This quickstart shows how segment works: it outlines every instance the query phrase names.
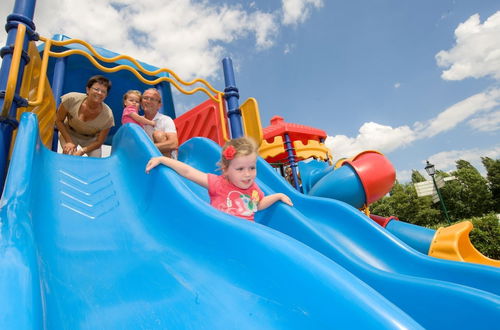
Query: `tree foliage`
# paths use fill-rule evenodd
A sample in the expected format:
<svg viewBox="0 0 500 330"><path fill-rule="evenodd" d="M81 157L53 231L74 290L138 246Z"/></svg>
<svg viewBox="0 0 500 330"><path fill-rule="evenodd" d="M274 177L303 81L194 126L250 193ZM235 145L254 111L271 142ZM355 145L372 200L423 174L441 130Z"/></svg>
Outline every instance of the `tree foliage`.
<svg viewBox="0 0 500 330"><path fill-rule="evenodd" d="M425 177L417 170L412 170L412 174L411 179L412 183L417 183L426 181Z"/></svg>
<svg viewBox="0 0 500 330"><path fill-rule="evenodd" d="M495 214L492 213L483 217L475 217L471 219L474 229L471 231L470 238L473 244L481 253L490 258L495 259L500 259L500 227L499 220Z"/></svg>
<svg viewBox="0 0 500 330"><path fill-rule="evenodd" d="M500 159L494 160L488 157L482 157L482 165L486 168L487 174L487 178L489 187L492 197L493 208L496 213L500 213Z"/></svg>
<svg viewBox="0 0 500 330"><path fill-rule="evenodd" d="M492 211L492 194L488 187L487 181L469 162L462 160L457 160L457 170L451 173L456 179L448 182L441 190L442 196L451 218L455 220L484 215ZM445 175L443 172L439 175Z"/></svg>
<svg viewBox="0 0 500 330"><path fill-rule="evenodd" d="M452 176L456 178L447 182L440 190L442 197L452 222L458 222L466 220L472 221L474 226L470 236L474 246L485 255L491 258L500 259L500 234L499 221L494 213L499 212L500 194L500 160L483 157L482 162L487 171L487 178L483 177L470 163L464 160L456 160L456 170L449 174L444 172L437 171L435 178ZM414 183L426 181L420 172L412 170L412 183L403 184L396 182L389 194L371 205L370 209L373 214L384 216L395 216L401 220L420 226L428 227L449 226L445 221L444 213L439 203L433 204L431 196L417 197Z"/></svg>
<svg viewBox="0 0 500 330"><path fill-rule="evenodd" d="M417 197L416 191L413 184L400 184L397 181L390 192L390 196L387 196L376 202L370 206L371 212L378 215L388 216L393 215L399 218L417 225L423 226L435 224L440 221L440 211L432 208L432 200L430 196L428 196L421 198Z"/></svg>

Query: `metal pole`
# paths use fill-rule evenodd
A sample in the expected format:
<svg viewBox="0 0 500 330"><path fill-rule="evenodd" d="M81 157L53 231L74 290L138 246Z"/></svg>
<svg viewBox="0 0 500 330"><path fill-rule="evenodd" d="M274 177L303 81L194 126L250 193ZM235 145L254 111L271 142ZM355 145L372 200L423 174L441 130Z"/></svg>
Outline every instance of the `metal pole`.
<svg viewBox="0 0 500 330"><path fill-rule="evenodd" d="M60 98L62 95L65 75L66 61L66 57L61 58L57 58L54 67L53 79L52 88L53 95L56 103L56 113L60 103ZM56 126L54 128L54 133L52 143L52 151L57 151L58 147L58 130Z"/></svg>
<svg viewBox="0 0 500 330"><path fill-rule="evenodd" d="M13 11L7 18L7 24L4 26L8 33L6 41L6 46L1 49L0 53L2 57L2 61L0 69L0 110L3 110L4 101L13 52L13 46L17 33L19 24L25 25L27 31L23 45L23 53L20 61L18 78L13 101L5 116L0 116L0 192L3 191L3 187L5 180L8 163L7 159L14 129L16 129L18 124L16 117L17 108L20 106L27 106L27 101L19 97L19 91L21 84L21 78L23 74L25 66L29 60L27 53L28 41L37 37L35 34L35 25L32 21L34 14L36 0L16 0Z"/></svg>
<svg viewBox="0 0 500 330"><path fill-rule="evenodd" d="M450 217L449 219L448 213L446 208L442 197L440 193L440 191L435 180L434 175L430 176L432 177L433 183L437 193L443 210L448 224L449 225L451 224Z"/></svg>
<svg viewBox="0 0 500 330"><path fill-rule="evenodd" d="M232 62L231 58L227 57L222 60L225 82L224 97L226 100L228 106L228 110L227 114L230 122L231 134L231 138L235 138L242 137L243 135L241 112L238 101L239 97L239 92L237 87L236 87Z"/></svg>
<svg viewBox="0 0 500 330"><path fill-rule="evenodd" d="M294 149L290 138L288 134L286 133L284 134L285 140L285 150L287 151L289 163L292 170L292 174L295 188L302 193L298 178L297 171L297 165L293 151Z"/></svg>

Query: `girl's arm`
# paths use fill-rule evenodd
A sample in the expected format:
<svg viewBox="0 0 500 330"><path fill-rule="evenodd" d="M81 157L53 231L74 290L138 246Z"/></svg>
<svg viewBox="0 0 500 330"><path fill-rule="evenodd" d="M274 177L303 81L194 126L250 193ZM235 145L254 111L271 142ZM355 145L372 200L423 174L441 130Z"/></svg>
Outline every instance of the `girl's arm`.
<svg viewBox="0 0 500 330"><path fill-rule="evenodd" d="M288 205L293 206L293 204L290 198L286 195L282 193L278 193L266 196L259 202L258 206L258 210L262 210L272 205L278 201L282 201L284 203Z"/></svg>
<svg viewBox="0 0 500 330"><path fill-rule="evenodd" d="M180 175L198 184L203 187L208 188L208 177L207 173L202 172L186 164L174 159L162 156L151 158L147 164L145 169L146 173L149 173L151 169L152 169L160 164L162 164L169 167L175 171Z"/></svg>
<svg viewBox="0 0 500 330"><path fill-rule="evenodd" d="M149 120L143 116L141 116L138 114L134 112L132 112L127 115L129 116L133 119L139 123L143 125L149 125L154 127L156 124L153 120Z"/></svg>

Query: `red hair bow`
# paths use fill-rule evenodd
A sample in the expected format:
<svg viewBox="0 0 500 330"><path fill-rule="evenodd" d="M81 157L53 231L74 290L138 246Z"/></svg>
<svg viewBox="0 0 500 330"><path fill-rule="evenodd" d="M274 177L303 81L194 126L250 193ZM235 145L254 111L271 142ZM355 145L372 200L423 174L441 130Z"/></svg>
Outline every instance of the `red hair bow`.
<svg viewBox="0 0 500 330"><path fill-rule="evenodd" d="M232 160L236 154L237 152L234 146L230 145L223 151L222 155L223 155L225 159L230 160Z"/></svg>

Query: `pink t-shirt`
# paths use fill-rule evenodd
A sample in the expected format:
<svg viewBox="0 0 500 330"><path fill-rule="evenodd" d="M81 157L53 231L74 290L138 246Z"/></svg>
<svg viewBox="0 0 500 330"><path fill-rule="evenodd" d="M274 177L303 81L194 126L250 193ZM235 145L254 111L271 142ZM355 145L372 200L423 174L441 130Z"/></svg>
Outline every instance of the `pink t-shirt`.
<svg viewBox="0 0 500 330"><path fill-rule="evenodd" d="M128 106L124 108L122 115L122 125L129 123L134 123L139 125L142 127L144 126L138 122L131 117L130 114L133 113L137 113L138 115L138 110L136 107L132 106Z"/></svg>
<svg viewBox="0 0 500 330"><path fill-rule="evenodd" d="M227 180L225 177L212 174L208 174L208 189L211 205L217 209L232 215L237 216L254 222L254 214L257 210L258 204L264 195L260 188L255 183L247 189L240 189Z"/></svg>

